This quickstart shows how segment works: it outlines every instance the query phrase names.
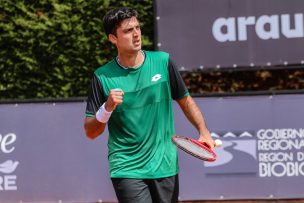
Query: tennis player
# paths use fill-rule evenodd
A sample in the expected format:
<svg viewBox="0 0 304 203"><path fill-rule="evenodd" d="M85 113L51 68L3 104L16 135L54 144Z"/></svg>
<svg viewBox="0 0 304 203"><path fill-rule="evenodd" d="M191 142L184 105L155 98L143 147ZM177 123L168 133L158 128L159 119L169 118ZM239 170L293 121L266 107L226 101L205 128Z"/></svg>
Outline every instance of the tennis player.
<svg viewBox="0 0 304 203"><path fill-rule="evenodd" d="M179 192L177 147L172 143L171 138L175 133L173 120L172 100L176 100L190 122L195 126L199 133L199 140L205 142L214 147L214 142L206 126L202 113L190 95L181 77L168 53L142 50L141 31L137 11L131 8L123 8L112 9L104 16L103 21L104 30L110 42L117 47L117 56L94 72L88 96L84 126L87 136L92 139L97 137L104 132L107 124L109 132L108 147L108 156L111 179L119 202L128 203L177 202Z"/></svg>

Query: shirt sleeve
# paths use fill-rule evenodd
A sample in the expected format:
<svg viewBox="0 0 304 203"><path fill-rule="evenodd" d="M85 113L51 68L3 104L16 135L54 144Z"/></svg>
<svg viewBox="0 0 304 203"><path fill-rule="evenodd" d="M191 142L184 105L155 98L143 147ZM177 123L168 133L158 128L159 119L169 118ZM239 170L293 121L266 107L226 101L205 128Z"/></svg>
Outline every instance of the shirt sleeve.
<svg viewBox="0 0 304 203"><path fill-rule="evenodd" d="M170 83L171 93L172 99L177 100L189 95L188 89L187 89L185 84L179 72L175 63L169 58L168 66Z"/></svg>
<svg viewBox="0 0 304 203"><path fill-rule="evenodd" d="M86 116L94 116L98 110L106 100L106 98L104 94L102 86L99 80L95 74L94 73L89 90L87 100L86 112Z"/></svg>

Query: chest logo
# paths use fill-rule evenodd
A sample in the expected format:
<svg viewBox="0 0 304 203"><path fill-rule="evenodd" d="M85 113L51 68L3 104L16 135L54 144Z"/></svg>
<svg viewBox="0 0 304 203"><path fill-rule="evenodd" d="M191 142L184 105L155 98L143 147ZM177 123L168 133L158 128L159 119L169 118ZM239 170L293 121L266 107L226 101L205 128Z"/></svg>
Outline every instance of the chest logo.
<svg viewBox="0 0 304 203"><path fill-rule="evenodd" d="M155 82L159 80L160 78L161 80L161 74L157 74L155 75L151 78L152 83L153 82Z"/></svg>

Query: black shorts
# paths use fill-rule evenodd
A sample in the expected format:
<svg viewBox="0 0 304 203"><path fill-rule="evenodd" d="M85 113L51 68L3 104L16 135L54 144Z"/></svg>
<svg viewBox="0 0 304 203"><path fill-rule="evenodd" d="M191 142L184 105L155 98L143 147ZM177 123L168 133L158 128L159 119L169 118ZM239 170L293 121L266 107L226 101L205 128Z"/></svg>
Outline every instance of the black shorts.
<svg viewBox="0 0 304 203"><path fill-rule="evenodd" d="M178 175L169 177L156 179L140 179L118 178L111 178L115 191L116 195L118 199L119 203L178 203L179 186Z"/></svg>

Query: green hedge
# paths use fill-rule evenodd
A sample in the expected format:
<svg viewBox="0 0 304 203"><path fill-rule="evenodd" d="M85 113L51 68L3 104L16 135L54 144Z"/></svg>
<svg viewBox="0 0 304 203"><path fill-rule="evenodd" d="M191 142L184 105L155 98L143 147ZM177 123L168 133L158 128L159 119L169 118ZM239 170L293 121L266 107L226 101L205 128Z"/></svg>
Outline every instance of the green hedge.
<svg viewBox="0 0 304 203"><path fill-rule="evenodd" d="M142 28L144 49L153 50L154 27L153 22L153 0L105 0L97 1L71 0L67 1L51 0L1 0L0 9L0 72L1 76L0 85L0 100L21 99L59 98L86 97L93 71L98 67L116 55L115 47L108 42L102 28L102 18L106 11L114 7L127 6L136 8L139 12ZM219 71L205 72L201 71L184 73L182 75L189 90L193 94L246 92L255 91L294 90L304 90L304 70L301 66L296 69L288 70L281 69L275 70L235 71Z"/></svg>
<svg viewBox="0 0 304 203"><path fill-rule="evenodd" d="M16 0L15 2L11 0L2 0L0 6L0 71L1 75L0 90L0 99L56 98L82 97L87 95L87 88L90 82L94 70L111 58L116 55L115 47L108 42L102 28L102 16L111 8L121 6L128 6L136 8L139 12L142 25L143 39L143 47L146 49L153 49L153 4L151 0L125 1L107 0L97 1L74 0L70 1L48 0Z"/></svg>

